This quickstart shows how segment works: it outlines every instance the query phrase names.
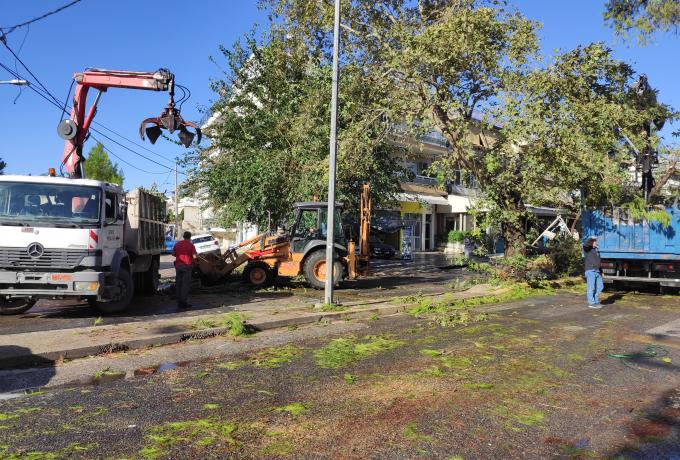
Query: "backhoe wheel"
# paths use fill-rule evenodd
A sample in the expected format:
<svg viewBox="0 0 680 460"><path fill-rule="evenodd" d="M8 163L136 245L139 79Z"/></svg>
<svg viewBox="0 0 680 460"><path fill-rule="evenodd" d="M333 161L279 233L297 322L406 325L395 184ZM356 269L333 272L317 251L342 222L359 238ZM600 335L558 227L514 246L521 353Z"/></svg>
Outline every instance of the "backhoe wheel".
<svg viewBox="0 0 680 460"><path fill-rule="evenodd" d="M15 315L23 313L27 311L35 305L36 301L28 298L14 298L10 299L4 299L0 300L0 315Z"/></svg>
<svg viewBox="0 0 680 460"><path fill-rule="evenodd" d="M275 274L269 265L264 262L258 261L248 263L243 272L244 280L256 287L261 288L270 286L274 283Z"/></svg>
<svg viewBox="0 0 680 460"><path fill-rule="evenodd" d="M305 277L311 286L316 289L324 289L326 280L326 253L322 249L311 254L305 261L303 269ZM343 273L343 266L341 262L337 260L334 263L333 277L334 285L337 287L342 279Z"/></svg>
<svg viewBox="0 0 680 460"><path fill-rule="evenodd" d="M127 308L134 295L134 285L131 274L125 269L121 268L118 273L116 281L119 293L116 298L106 302L94 300L89 300L90 305L96 308L103 313L109 314L121 312Z"/></svg>

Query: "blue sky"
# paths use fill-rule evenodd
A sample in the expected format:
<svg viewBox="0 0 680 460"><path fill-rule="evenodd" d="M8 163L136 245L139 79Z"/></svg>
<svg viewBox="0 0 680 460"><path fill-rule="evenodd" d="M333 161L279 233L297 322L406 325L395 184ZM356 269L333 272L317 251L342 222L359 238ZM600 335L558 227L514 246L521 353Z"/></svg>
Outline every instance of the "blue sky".
<svg viewBox="0 0 680 460"><path fill-rule="evenodd" d="M130 70L153 70L168 66L175 74L178 82L190 88L193 96L183 107L183 116L189 120L198 120L203 116L197 108L208 105L213 97L209 87L209 79L220 75L220 70L209 60L209 56L219 56L219 44L228 46L258 23L266 23L266 16L256 8L256 0L197 0L192 2L175 0L113 1L85 0L69 9L31 25L30 30L21 29L8 36L8 44L17 51L26 37L19 56L58 98L65 99L73 73L91 67ZM623 42L602 21L603 0L574 0L568 1L518 0L514 3L524 15L544 23L540 33L545 54L549 57L555 49L565 50L594 41L603 41L614 48L616 57L632 63L637 71L648 74L651 84L659 90L661 100L680 109L680 57L680 38L674 35L658 35L654 43L640 48L635 41ZM8 164L5 173L40 174L59 164L63 143L56 133L60 112L26 88L13 104L18 88L0 84L0 155ZM167 95L162 93L115 89L103 95L96 120L141 145L137 130L142 119L157 115L166 103ZM105 142L108 148L137 167L121 164L126 176L126 187L158 183L160 190L171 189L173 178L168 169L138 157L111 142ZM0 26L7 27L38 15L64 4L67 0L23 0L3 3ZM147 142L142 145L162 157L156 156L119 138L111 136L149 157L170 166L183 149L161 139L153 146ZM14 68L14 58L0 46L0 62ZM11 79L10 75L0 68L0 80ZM90 139L84 151L94 143ZM17 64L21 74L27 73Z"/></svg>

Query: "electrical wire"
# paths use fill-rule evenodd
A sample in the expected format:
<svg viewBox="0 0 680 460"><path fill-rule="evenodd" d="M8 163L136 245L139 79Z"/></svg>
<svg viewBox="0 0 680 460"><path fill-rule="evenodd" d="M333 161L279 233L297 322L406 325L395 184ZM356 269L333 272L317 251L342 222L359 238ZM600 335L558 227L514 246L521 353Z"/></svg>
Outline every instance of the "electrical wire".
<svg viewBox="0 0 680 460"><path fill-rule="evenodd" d="M94 128L90 127L90 131L94 131L107 139L112 142L136 155L140 156L148 161L157 165L165 168L169 170L174 170L174 168L158 162L140 153L139 153L110 137L101 131Z"/></svg>
<svg viewBox="0 0 680 460"><path fill-rule="evenodd" d="M105 146L103 142L93 135L92 134L92 139L99 143L106 152L114 157L120 161L137 170L144 173L158 175L166 174L165 171L157 172L148 171L140 168L130 163L118 155L113 152ZM169 175L172 171L167 174Z"/></svg>
<svg viewBox="0 0 680 460"><path fill-rule="evenodd" d="M80 2L82 0L74 0L60 7L45 13L39 16L24 22L12 26L6 27L0 27L0 31L2 31L2 34L6 36L18 29L22 27L26 26L60 12Z"/></svg>
<svg viewBox="0 0 680 460"><path fill-rule="evenodd" d="M7 43L4 36L0 37L0 41L10 52L14 57L24 68L48 95L59 105L61 105L58 100L26 65L12 49Z"/></svg>
<svg viewBox="0 0 680 460"><path fill-rule="evenodd" d="M66 114L67 104L71 94L75 81L74 79L71 79L71 83L68 91L67 96L64 102L63 107L62 113L60 117L60 121L59 122L63 121L64 117Z"/></svg>
<svg viewBox="0 0 680 460"><path fill-rule="evenodd" d="M110 132L115 135L136 146L164 160L168 159L164 156L155 152L147 147L132 140L119 133L108 127L96 121L93 121L93 125L94 124Z"/></svg>

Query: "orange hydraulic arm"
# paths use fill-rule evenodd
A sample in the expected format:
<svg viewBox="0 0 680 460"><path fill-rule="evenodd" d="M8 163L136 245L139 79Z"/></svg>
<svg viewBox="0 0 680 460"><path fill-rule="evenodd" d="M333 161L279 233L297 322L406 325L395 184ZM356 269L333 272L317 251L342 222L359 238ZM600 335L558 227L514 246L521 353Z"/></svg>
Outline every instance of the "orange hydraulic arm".
<svg viewBox="0 0 680 460"><path fill-rule="evenodd" d="M360 198L359 229L359 255L356 267L356 274L361 275L368 275L370 256L370 248L369 244L370 236L371 220L372 206L370 194L370 184L363 184L362 191Z"/></svg>
<svg viewBox="0 0 680 460"><path fill-rule="evenodd" d="M97 111L97 105L102 93L111 88L123 88L156 91L168 91L170 95L169 102L159 117L145 119L140 128L140 134L144 140L144 128L147 123L156 123L145 130L150 140L153 144L161 134L161 127L172 133L176 130L180 131L180 140L187 148L191 143L195 134L189 132L186 128L191 127L195 129L198 143L201 138L200 128L195 123L184 121L181 116L179 109L175 108L174 95L174 75L166 69L161 69L155 72L139 72L97 69L89 69L84 72L74 74L76 84L70 118L61 122L58 127L58 133L65 141L62 164L71 178L85 178L83 151L83 145L88 136L89 130ZM98 89L98 93L94 102L89 109L86 109L86 100L90 88Z"/></svg>

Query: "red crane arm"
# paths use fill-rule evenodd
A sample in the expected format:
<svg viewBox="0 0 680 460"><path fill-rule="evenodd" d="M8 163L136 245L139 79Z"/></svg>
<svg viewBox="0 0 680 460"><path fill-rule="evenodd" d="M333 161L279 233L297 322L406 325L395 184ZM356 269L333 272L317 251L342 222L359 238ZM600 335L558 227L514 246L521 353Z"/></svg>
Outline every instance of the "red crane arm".
<svg viewBox="0 0 680 460"><path fill-rule="evenodd" d="M157 91L170 91L170 104L174 106L173 98L174 92L174 75L167 70L162 69L155 72L139 72L95 69L91 69L84 72L74 74L76 85L70 119L61 123L58 130L61 137L65 139L62 163L71 178L85 178L84 169L83 144L87 137L90 126L96 113L98 100L102 93L111 88L122 88ZM96 100L87 111L86 109L86 100L90 87L99 90Z"/></svg>

